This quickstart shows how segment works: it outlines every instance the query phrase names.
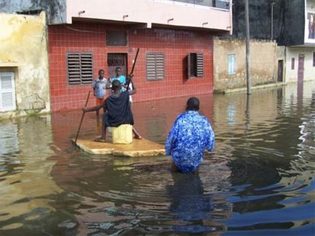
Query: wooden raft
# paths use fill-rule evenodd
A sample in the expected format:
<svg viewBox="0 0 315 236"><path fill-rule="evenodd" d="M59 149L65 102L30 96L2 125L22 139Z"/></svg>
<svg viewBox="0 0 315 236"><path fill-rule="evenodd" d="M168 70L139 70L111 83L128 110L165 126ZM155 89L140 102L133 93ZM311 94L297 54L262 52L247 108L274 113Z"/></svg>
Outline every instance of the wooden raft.
<svg viewBox="0 0 315 236"><path fill-rule="evenodd" d="M96 154L102 154L120 156L135 157L150 156L154 156L165 155L165 150L163 145L150 141L146 139L133 139L133 142L130 144L114 144L109 142L103 143L101 142L97 142L93 140L78 139L76 144L83 150L89 153Z"/></svg>

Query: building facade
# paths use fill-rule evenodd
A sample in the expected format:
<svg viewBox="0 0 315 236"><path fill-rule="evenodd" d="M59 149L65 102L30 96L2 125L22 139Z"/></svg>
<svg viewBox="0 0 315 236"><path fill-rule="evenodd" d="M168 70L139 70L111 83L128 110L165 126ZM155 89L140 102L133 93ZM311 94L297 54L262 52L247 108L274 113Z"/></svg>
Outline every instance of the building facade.
<svg viewBox="0 0 315 236"><path fill-rule="evenodd" d="M51 110L55 111L79 108L83 106L92 81L97 75L98 69L104 69L107 77L112 77L115 67L120 66L126 74L130 73L138 48L139 51L134 71L134 80L137 87L137 93L134 97L134 101L149 101L155 99L213 93L213 36L230 33L232 29L232 14L230 1L205 1L141 0L134 1L120 0L119 4L113 0L100 0L80 1L70 0L48 1L28 1L14 4L2 1L1 7L9 12L32 13L42 10L47 11L48 30L49 84L50 88ZM94 99L90 99L90 105L94 104Z"/></svg>
<svg viewBox="0 0 315 236"><path fill-rule="evenodd" d="M284 83L294 82L295 83L311 80L315 80L315 53L315 25L314 21L315 13L315 0L268 0L264 1L254 0L249 0L250 35L252 39L261 40L274 40L279 47L277 56L276 67L277 81L284 81ZM234 1L233 10L233 36L239 38L245 38L245 13L244 0Z"/></svg>
<svg viewBox="0 0 315 236"><path fill-rule="evenodd" d="M216 93L226 93L230 91L236 91L239 89L245 89L247 84L246 77L246 67L245 63L246 59L246 47L244 39L230 38L216 38L214 40L214 56L215 64L213 69L214 75L214 89ZM278 82L277 81L276 66L278 52L276 43L274 41L266 40L250 40L250 77L252 86L264 85Z"/></svg>
<svg viewBox="0 0 315 236"><path fill-rule="evenodd" d="M50 111L49 81L48 72L47 34L46 27L46 17L44 11L41 14L33 16L25 15L16 15L4 13L0 13L0 102L0 119L30 114Z"/></svg>
<svg viewBox="0 0 315 236"><path fill-rule="evenodd" d="M287 82L292 82L303 83L303 81L315 81L315 0L305 0L304 5L300 3L301 12L303 13L301 19L302 19L299 26L302 30L299 31L299 41L294 41L286 47L286 76Z"/></svg>

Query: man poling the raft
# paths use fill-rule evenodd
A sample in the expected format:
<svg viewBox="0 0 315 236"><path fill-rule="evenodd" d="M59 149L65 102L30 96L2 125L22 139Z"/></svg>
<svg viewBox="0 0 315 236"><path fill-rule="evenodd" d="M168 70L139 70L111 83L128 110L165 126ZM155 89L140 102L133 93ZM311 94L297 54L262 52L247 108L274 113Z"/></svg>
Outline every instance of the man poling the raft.
<svg viewBox="0 0 315 236"><path fill-rule="evenodd" d="M136 88L134 82L132 81L133 73L139 52L139 48L138 48L133 64L131 72L127 78L126 84L121 84L120 80L112 80L112 94L100 105L89 108L83 108L83 112L99 111L102 107L104 109L101 136L95 139L94 141L105 142L106 138L106 129L109 127L118 127L122 125L134 125L133 115L131 109L130 96L136 93ZM132 129L135 138L140 139L142 138L135 128ZM129 89L130 85L132 85L132 90ZM126 89L122 89L123 86Z"/></svg>
<svg viewBox="0 0 315 236"><path fill-rule="evenodd" d="M83 112L99 111L102 107L104 110L102 126L102 135L94 140L97 141L102 142L106 142L106 129L109 127L118 127L125 124L130 125L134 125L133 115L130 106L129 95L132 95L136 93L135 85L132 91L127 90L122 92L121 89L121 85L119 81L115 80L112 84L113 93L106 99L102 105L95 106L90 108L83 108ZM134 138L138 138L137 133Z"/></svg>

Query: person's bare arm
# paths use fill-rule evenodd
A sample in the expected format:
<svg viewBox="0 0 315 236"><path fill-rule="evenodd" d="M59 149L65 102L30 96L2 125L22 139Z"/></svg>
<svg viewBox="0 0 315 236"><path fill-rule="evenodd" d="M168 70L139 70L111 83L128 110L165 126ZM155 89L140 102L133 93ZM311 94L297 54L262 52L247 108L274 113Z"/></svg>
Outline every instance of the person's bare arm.
<svg viewBox="0 0 315 236"><path fill-rule="evenodd" d="M103 104L92 107L88 108L86 107L82 108L83 112L88 112L97 111L101 109L103 105L101 105Z"/></svg>
<svg viewBox="0 0 315 236"><path fill-rule="evenodd" d="M133 75L129 75L128 77L127 84L127 89L130 95L132 95L136 93L136 88L134 83L132 79L133 77ZM133 89L129 90L129 84L131 84L132 88Z"/></svg>

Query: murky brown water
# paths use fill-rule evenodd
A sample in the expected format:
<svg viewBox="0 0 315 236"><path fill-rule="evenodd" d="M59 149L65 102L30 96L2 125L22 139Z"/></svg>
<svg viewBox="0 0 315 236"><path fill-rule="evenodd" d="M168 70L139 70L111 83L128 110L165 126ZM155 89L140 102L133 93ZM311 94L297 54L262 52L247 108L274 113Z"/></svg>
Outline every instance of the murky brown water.
<svg viewBox="0 0 315 236"><path fill-rule="evenodd" d="M217 143L215 153L206 157L197 175L174 174L169 171L169 159L162 157L130 158L92 155L82 152L71 144L70 139L75 135L81 115L80 111L60 113L38 117L30 117L0 123L0 235L164 235L183 233L207 233L213 235L315 235L315 83L305 83L304 89L288 86L278 89L254 91L248 100L244 94L201 96L202 112L212 120L216 135ZM177 114L183 110L186 98L134 104L136 126L144 137L160 143L164 142L168 131ZM94 113L86 115L80 137L94 137L99 131Z"/></svg>

